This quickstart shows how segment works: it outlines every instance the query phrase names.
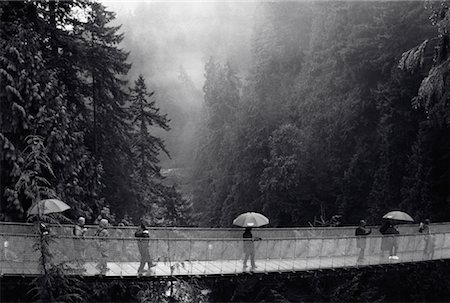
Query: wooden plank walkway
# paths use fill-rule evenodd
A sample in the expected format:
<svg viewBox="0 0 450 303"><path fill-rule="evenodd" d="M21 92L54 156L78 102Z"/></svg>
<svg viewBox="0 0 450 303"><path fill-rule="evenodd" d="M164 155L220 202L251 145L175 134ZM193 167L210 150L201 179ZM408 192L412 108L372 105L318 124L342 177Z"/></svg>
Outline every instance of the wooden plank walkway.
<svg viewBox="0 0 450 303"><path fill-rule="evenodd" d="M387 255L368 255L361 263L357 263L357 256L348 256L344 255L329 257L321 257L289 259L256 259L256 267L253 271L248 267L244 269L242 260L189 261L179 262L156 262L157 265L143 275L161 277L170 276L196 276L219 275L231 275L247 273L294 272L351 267L356 267L374 265L394 264L425 261L420 254L414 251L398 253L399 260L390 260ZM110 277L127 277L138 276L138 272L139 262L108 262L107 265L109 269L106 273L101 274L95 262L85 262L82 267L73 266L67 273L88 276L93 276L102 275ZM0 261L0 274L5 275L35 275L39 274L37 262L11 262ZM435 252L435 259L443 259L450 258L450 249L445 249Z"/></svg>

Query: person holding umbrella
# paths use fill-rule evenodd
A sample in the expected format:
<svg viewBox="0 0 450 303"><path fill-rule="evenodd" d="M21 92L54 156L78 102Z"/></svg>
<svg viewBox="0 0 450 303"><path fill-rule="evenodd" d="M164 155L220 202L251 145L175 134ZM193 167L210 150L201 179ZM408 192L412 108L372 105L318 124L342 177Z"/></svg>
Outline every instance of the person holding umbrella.
<svg viewBox="0 0 450 303"><path fill-rule="evenodd" d="M389 251L389 259L397 260L399 259L397 255L396 256L397 250L397 242L395 237L390 235L398 235L399 231L396 229L391 220L385 220L380 228L380 233L384 235L389 235L389 237L385 238L382 239L382 247L384 251Z"/></svg>
<svg viewBox="0 0 450 303"><path fill-rule="evenodd" d="M250 227L246 227L244 233L243 232L244 246L244 254L243 269L245 270L247 267L247 262L250 257L251 269L252 270L253 270L257 268L256 264L255 263L255 250L254 241L258 241L262 239L258 237L253 237L252 233L251 232L252 228Z"/></svg>
<svg viewBox="0 0 450 303"><path fill-rule="evenodd" d="M67 204L60 200L52 198L53 199L43 199L32 205L28 211L28 216L34 216L35 221L37 219L39 231L41 235L46 236L50 235L50 229L41 219L42 215L47 215L55 213L61 213L71 208Z"/></svg>
<svg viewBox="0 0 450 303"><path fill-rule="evenodd" d="M391 211L383 216L384 221L380 229L380 233L384 235L390 235L386 238L383 238L382 243L382 250L389 250L389 260L398 260L399 258L397 254L398 247L397 238L394 236L399 234L399 231L394 227L394 222L412 222L414 221L412 217L406 213L401 211Z"/></svg>
<svg viewBox="0 0 450 303"><path fill-rule="evenodd" d="M247 267L247 262L250 257L251 271L257 268L255 261L255 247L254 242L262 239L258 237L253 237L252 232L252 227L257 227L265 225L269 223L268 218L261 214L253 212L249 212L239 215L233 222L233 224L238 226L245 227L245 230L243 234L243 241L244 239L243 248L244 255L243 266L244 271Z"/></svg>

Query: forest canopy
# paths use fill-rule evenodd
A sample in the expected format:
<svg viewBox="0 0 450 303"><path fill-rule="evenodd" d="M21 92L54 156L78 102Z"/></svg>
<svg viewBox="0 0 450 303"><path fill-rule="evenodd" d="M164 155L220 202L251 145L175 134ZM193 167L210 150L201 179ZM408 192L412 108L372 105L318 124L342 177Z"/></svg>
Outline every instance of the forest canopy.
<svg viewBox="0 0 450 303"><path fill-rule="evenodd" d="M245 77L235 77L241 72L233 60L223 62L212 57L205 66L204 103L205 112L192 176L194 209L200 224L207 226L229 226L236 214L246 211L258 211L270 215L272 226L293 226L325 221L335 214L342 215L342 223L355 224L362 218L376 225L383 214L392 209L401 209L411 213L415 219L449 220L450 160L447 83L448 11L448 2L433 2L427 8L424 2L337 2L265 3L260 5L252 36L252 64Z"/></svg>
<svg viewBox="0 0 450 303"><path fill-rule="evenodd" d="M58 197L71 206L72 217L83 216L92 222L100 214L112 223L132 221L146 220L149 224L184 225L188 223L189 208L176 187L165 182L160 172L159 155L161 151L169 154L162 139L154 133L158 127L168 132L170 122L166 114L160 112L154 92L146 87L145 79L141 76L135 79L134 86L129 86L127 77L131 64L127 60L129 53L122 49L123 34L118 26L114 25L115 13L107 10L101 3L78 1L7 1L0 3L0 178L0 212L2 220L13 221L26 221L28 208L39 199Z"/></svg>
<svg viewBox="0 0 450 303"><path fill-rule="evenodd" d="M92 220L102 212L116 223L123 219L136 222L144 218L151 224L173 225L230 226L233 218L243 211L258 211L269 215L273 226L306 225L340 213L343 223L354 224L363 218L377 224L382 214L393 209L404 209L416 219L449 220L450 161L448 99L448 2L367 2L363 1L254 3L237 10L230 4L221 4L216 15L219 20L208 29L207 37L221 37L213 41L199 43L194 36L170 33L170 4L136 8L131 18L119 17L99 2L67 1L0 2L0 212L3 220L23 221L34 198L22 185L32 176L48 181L43 186L70 205L74 216L82 215ZM183 65L178 67L176 81L168 81L162 71L174 65L163 51L161 36L181 50L194 42L202 46L203 69L194 76ZM39 142L50 170L37 169L30 173L26 150L31 142ZM233 34L219 26L239 13L242 30ZM176 172L183 169L177 181L169 182L162 172L161 165ZM159 17L148 22L151 10L160 10ZM131 20L149 25L133 29Z"/></svg>

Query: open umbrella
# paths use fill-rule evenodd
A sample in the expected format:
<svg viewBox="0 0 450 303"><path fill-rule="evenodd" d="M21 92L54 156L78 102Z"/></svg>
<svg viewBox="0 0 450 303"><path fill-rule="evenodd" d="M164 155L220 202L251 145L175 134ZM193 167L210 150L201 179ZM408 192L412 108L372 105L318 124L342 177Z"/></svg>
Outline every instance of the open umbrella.
<svg viewBox="0 0 450 303"><path fill-rule="evenodd" d="M269 219L263 215L259 213L252 212L248 212L240 215L235 219L233 220L233 224L238 226L245 227L258 227L269 224Z"/></svg>
<svg viewBox="0 0 450 303"><path fill-rule="evenodd" d="M45 200L41 200L37 203L30 207L28 214L31 215L57 213L59 213L71 208L67 205L67 204L57 199L43 199Z"/></svg>
<svg viewBox="0 0 450 303"><path fill-rule="evenodd" d="M388 219L392 220L409 222L413 222L414 220L410 215L404 212L400 211L393 211L389 212L383 216L383 219Z"/></svg>

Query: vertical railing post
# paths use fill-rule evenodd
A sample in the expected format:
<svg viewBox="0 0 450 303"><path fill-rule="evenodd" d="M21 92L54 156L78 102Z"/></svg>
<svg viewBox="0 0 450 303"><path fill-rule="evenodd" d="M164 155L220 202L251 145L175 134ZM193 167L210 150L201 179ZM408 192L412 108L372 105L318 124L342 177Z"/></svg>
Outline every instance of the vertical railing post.
<svg viewBox="0 0 450 303"><path fill-rule="evenodd" d="M296 238L293 240L291 241L294 241L294 249L292 257L292 264L291 271L294 272L295 272L295 264L296 256L297 244L297 240Z"/></svg>
<svg viewBox="0 0 450 303"><path fill-rule="evenodd" d="M125 242L125 238L122 237L117 239L118 244L117 251L119 252L118 255L117 263L119 264L119 276L122 277L123 277L123 263L125 262L121 261L124 259L122 255L124 252ZM116 235L117 237L117 234ZM125 256L126 258L126 255Z"/></svg>
<svg viewBox="0 0 450 303"><path fill-rule="evenodd" d="M439 236L438 239L440 239L438 248L439 252L438 259L442 259L444 251L444 246L446 238L446 234L439 233L438 236ZM436 239L435 240L436 242Z"/></svg>
<svg viewBox="0 0 450 303"><path fill-rule="evenodd" d="M324 243L324 239L322 237L319 241L320 245L320 249L318 254L319 262L319 269L323 268L322 267L323 250ZM333 258L332 261L333 263Z"/></svg>
<svg viewBox="0 0 450 303"><path fill-rule="evenodd" d="M193 275L193 267L192 250L192 240L193 239L189 238L189 254L188 261L190 266L190 270L189 274Z"/></svg>
<svg viewBox="0 0 450 303"><path fill-rule="evenodd" d="M170 275L172 275L172 265L170 251L171 244L170 241L170 235L168 230L167 235L168 235L165 241L167 242L167 258L169 269Z"/></svg>
<svg viewBox="0 0 450 303"><path fill-rule="evenodd" d="M347 235L341 238L341 240L343 247L343 251L340 256L343 260L342 265L344 268L348 264L347 259L351 259L351 251L350 247L352 243L352 238Z"/></svg>
<svg viewBox="0 0 450 303"><path fill-rule="evenodd" d="M224 244L225 240L221 240L220 243L221 241L220 252L220 274L224 273L223 272L223 263L224 255L223 257L224 253Z"/></svg>
<svg viewBox="0 0 450 303"><path fill-rule="evenodd" d="M207 273L207 269L208 259L209 250L208 241L203 241L206 242L205 249L206 251L205 256L206 256L204 264L204 275L208 274Z"/></svg>
<svg viewBox="0 0 450 303"><path fill-rule="evenodd" d="M263 259L265 259L264 264L264 272L267 272L267 262L269 262L269 240L265 239L264 242L266 242L265 258Z"/></svg>
<svg viewBox="0 0 450 303"><path fill-rule="evenodd" d="M276 246L278 246L278 272L281 272L282 256L282 248L283 240L279 239L276 239L275 242Z"/></svg>
<svg viewBox="0 0 450 303"><path fill-rule="evenodd" d="M235 260L234 269L234 273L237 274L238 265L238 261L240 261L242 257L243 253L243 242L242 244L242 248L239 247L241 243L239 242L241 241L233 240L234 243L235 253L236 254L234 260Z"/></svg>
<svg viewBox="0 0 450 303"><path fill-rule="evenodd" d="M309 237L308 238L306 241L307 243L307 248L305 258L305 267L308 271L309 267L309 263L310 253L311 248L310 241L311 241Z"/></svg>

